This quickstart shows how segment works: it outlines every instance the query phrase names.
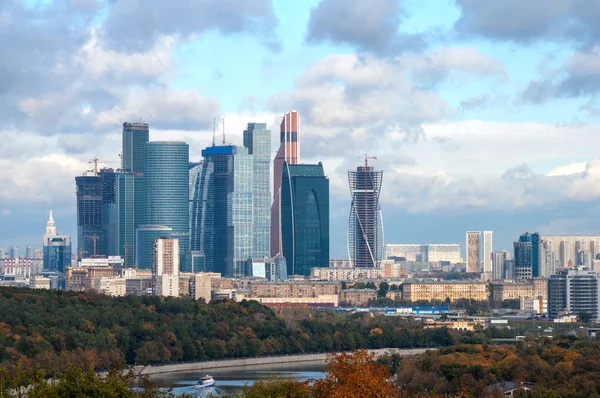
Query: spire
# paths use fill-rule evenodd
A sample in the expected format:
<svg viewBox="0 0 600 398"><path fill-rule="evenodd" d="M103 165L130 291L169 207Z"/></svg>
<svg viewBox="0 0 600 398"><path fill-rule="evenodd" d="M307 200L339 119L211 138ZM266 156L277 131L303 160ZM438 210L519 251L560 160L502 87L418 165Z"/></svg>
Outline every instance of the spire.
<svg viewBox="0 0 600 398"><path fill-rule="evenodd" d="M46 228L46 235L49 236L53 236L57 234L56 232L56 228L55 223L53 217L52 210L50 210L49 220L48 220Z"/></svg>
<svg viewBox="0 0 600 398"><path fill-rule="evenodd" d="M52 210L50 210L49 221L50 222L54 223L53 217Z"/></svg>

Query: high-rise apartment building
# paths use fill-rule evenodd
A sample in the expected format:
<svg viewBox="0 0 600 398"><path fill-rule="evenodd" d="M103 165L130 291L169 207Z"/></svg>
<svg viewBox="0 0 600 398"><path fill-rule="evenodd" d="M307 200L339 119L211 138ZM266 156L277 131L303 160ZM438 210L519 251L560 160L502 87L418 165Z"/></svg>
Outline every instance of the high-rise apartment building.
<svg viewBox="0 0 600 398"><path fill-rule="evenodd" d="M475 273L480 271L481 261L481 231L466 231L466 268L467 272Z"/></svg>
<svg viewBox="0 0 600 398"><path fill-rule="evenodd" d="M492 264L493 242L493 231L483 231L483 272L487 273L492 274Z"/></svg>
<svg viewBox="0 0 600 398"><path fill-rule="evenodd" d="M9 257L12 258L18 259L19 257L19 250L18 246L11 246L9 249ZM51 213L50 218L52 218L52 214Z"/></svg>
<svg viewBox="0 0 600 398"><path fill-rule="evenodd" d="M367 159L365 159L365 166L358 166L356 171L348 171L348 177L352 199L350 213L348 231L348 245L349 257L354 267L379 267L383 254L383 223L379 199L382 183L383 171L375 171L373 167L368 165Z"/></svg>
<svg viewBox="0 0 600 398"><path fill-rule="evenodd" d="M511 253L507 250L500 250L493 253L492 270L492 279L496 280L505 279L506 269L505 265L507 260L511 260Z"/></svg>
<svg viewBox="0 0 600 398"><path fill-rule="evenodd" d="M462 262L463 260L461 256L461 248L459 244L385 244L384 248L385 258L387 259L392 257L403 258L407 261L418 262L432 262L447 261L453 264Z"/></svg>
<svg viewBox="0 0 600 398"><path fill-rule="evenodd" d="M31 245L28 245L26 248L26 258L30 259L34 259L35 257L35 246Z"/></svg>
<svg viewBox="0 0 600 398"><path fill-rule="evenodd" d="M178 249L179 247L180 263L184 269L186 262L186 255L189 249L189 146L185 142L163 141L146 143L146 165L144 170L145 202L146 214L145 221L147 225L159 225L172 228L171 237L179 240Z"/></svg>
<svg viewBox="0 0 600 398"><path fill-rule="evenodd" d="M287 261L288 275L310 275L311 267L326 267L329 263L329 181L326 177L321 163L316 165L290 164L284 163L280 195L282 255Z"/></svg>
<svg viewBox="0 0 600 398"><path fill-rule="evenodd" d="M181 257L180 252L180 239L172 238L167 239L156 239L153 243L153 265L152 269L153 283L153 289L154 295L175 297L179 297L179 283L180 261Z"/></svg>
<svg viewBox="0 0 600 398"><path fill-rule="evenodd" d="M547 248L554 253L556 263L556 267L569 268L573 268L577 266L580 251L588 251L591 258L595 258L600 252L600 236L595 235L585 236L574 236L541 236L541 240L547 244Z"/></svg>
<svg viewBox="0 0 600 398"><path fill-rule="evenodd" d="M270 251L271 207L270 174L271 148L271 132L264 123L248 123L247 129L243 132L243 145L248 149L248 153L252 158L252 169L253 167L251 200L253 205L252 213L253 219L253 230L252 234L253 240L253 252L252 257L258 258L263 257L269 257Z"/></svg>
<svg viewBox="0 0 600 398"><path fill-rule="evenodd" d="M274 257L282 252L281 224L280 219L280 192L284 163L291 165L299 164L300 158L300 121L298 111L290 111L284 115L280 128L280 146L273 162L273 201L271 209L270 246L271 257Z"/></svg>
<svg viewBox="0 0 600 398"><path fill-rule="evenodd" d="M593 320L598 320L600 313L599 291L600 279L596 271L586 270L574 270L570 269L560 271L550 277L548 284L548 314L551 319L557 318L562 314L574 314L578 315L584 313L591 315Z"/></svg>
<svg viewBox="0 0 600 398"><path fill-rule="evenodd" d="M154 249L153 245L155 240L163 238L164 239L171 238L172 234L172 228L166 226L156 225L140 225L136 231L136 258L135 263L138 269L152 269L153 263L153 257Z"/></svg>

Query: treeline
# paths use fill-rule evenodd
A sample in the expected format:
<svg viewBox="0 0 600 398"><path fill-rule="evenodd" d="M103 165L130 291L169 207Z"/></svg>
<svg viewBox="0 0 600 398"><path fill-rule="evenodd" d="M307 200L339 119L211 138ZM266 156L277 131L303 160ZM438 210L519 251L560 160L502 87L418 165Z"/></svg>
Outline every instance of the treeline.
<svg viewBox="0 0 600 398"><path fill-rule="evenodd" d="M460 345L428 351L418 357L404 358L397 356L389 357L382 361L387 364L395 375L395 382L407 396L415 396L429 392L436 391L435 396L456 396L491 397L502 396L496 391L488 391L489 386L503 381L536 383L532 392L521 392L519 396L536 397L600 397L600 343L585 338L581 339L571 336L553 340L547 339L524 341L517 345L498 346L486 345Z"/></svg>
<svg viewBox="0 0 600 398"><path fill-rule="evenodd" d="M139 297L135 296L116 298L93 293L70 292L16 288L0 288L0 363L15 364L20 362L29 367L39 366L49 375L65 372L71 363L85 369L103 370L116 366L139 364L157 364L241 357L318 352L326 352L364 348L396 347L400 348L448 346L461 341L471 341L475 337L468 333L459 334L445 329L423 329L420 323L383 316L372 317L368 314L337 315L324 311L313 311L309 316L279 317L271 310L255 301L221 301L209 304L184 298Z"/></svg>

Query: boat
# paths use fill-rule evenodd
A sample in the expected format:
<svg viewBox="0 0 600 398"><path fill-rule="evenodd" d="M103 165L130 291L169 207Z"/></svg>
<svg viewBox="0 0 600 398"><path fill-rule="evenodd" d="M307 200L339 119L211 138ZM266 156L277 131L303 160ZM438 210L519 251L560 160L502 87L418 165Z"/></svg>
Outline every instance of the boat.
<svg viewBox="0 0 600 398"><path fill-rule="evenodd" d="M216 383L212 376L208 375L206 375L199 380L195 386L195 387L200 388L204 388L214 386Z"/></svg>

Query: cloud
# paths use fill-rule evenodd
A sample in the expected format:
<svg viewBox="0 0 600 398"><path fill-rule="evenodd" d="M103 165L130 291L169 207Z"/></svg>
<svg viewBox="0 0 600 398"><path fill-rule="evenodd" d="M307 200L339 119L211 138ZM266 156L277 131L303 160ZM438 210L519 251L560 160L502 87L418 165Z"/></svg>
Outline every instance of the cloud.
<svg viewBox="0 0 600 398"><path fill-rule="evenodd" d="M578 173L581 173L585 171L587 166L587 162L576 162L554 168L545 175L549 176L553 176L570 175Z"/></svg>
<svg viewBox="0 0 600 398"><path fill-rule="evenodd" d="M396 53L407 50L423 49L426 43L423 35L415 34L398 34L398 28L404 16L404 11L400 0L379 0L371 2L365 2L361 0L322 0L311 12L307 35L307 40L312 42L329 41L336 44L349 44L355 46L361 50L379 53Z"/></svg>
<svg viewBox="0 0 600 398"><path fill-rule="evenodd" d="M3 210L2 210L1 214L4 216L10 215L10 211L6 209L5 209Z"/></svg>
<svg viewBox="0 0 600 398"><path fill-rule="evenodd" d="M274 45L273 30L277 23L270 0L174 0L170 1L156 0L120 0L112 3L104 25L108 41L111 47L120 50L144 51L152 47L157 39L162 36L180 35L184 38L188 38L198 33L216 30L223 34L250 33L264 38L269 47Z"/></svg>
<svg viewBox="0 0 600 398"><path fill-rule="evenodd" d="M509 0L486 2L475 0L455 0L462 14L455 24L456 29L461 33L467 35L475 35L500 40L506 40L526 44L542 39L560 41L567 41L574 40L579 43L588 45L597 41L600 36L600 30L597 21L600 16L600 3L595 0L530 0L526 1L516 0Z"/></svg>

